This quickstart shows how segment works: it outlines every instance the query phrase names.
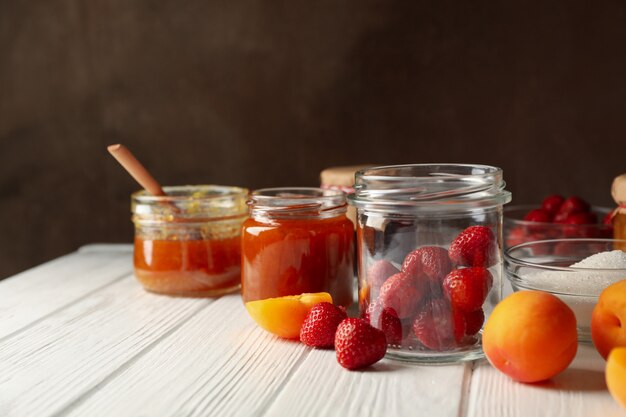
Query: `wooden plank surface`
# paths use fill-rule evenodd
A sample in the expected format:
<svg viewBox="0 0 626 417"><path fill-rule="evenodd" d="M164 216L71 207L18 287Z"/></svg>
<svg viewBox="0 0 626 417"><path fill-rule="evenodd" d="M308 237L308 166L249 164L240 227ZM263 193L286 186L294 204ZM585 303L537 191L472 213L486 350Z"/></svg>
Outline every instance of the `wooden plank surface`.
<svg viewBox="0 0 626 417"><path fill-rule="evenodd" d="M468 417L492 416L511 417L533 416L576 417L600 416L605 417L624 417L626 413L611 397L607 390L604 378L604 361L592 346L580 344L576 358L566 370L549 381L536 384L528 384L516 383L496 370L484 361L475 368L472 379L470 396L468 406Z"/></svg>
<svg viewBox="0 0 626 417"><path fill-rule="evenodd" d="M48 317L31 327L0 343L0 415L8 417L40 416L51 416L56 415L124 369L133 359L149 350L198 311L211 303L209 299L189 299L162 297L146 293L131 276L125 278Z"/></svg>
<svg viewBox="0 0 626 417"><path fill-rule="evenodd" d="M450 366L418 366L385 359L367 370L350 372L336 364L335 351L310 349L298 343L277 339L258 328L247 315L239 296L234 294L215 299L189 299L158 296L144 292L131 273L130 245L92 245L77 252L19 275L0 284L0 389L0 417L121 416L323 416L482 416L504 417L541 416L594 416L625 417L626 413L610 398L603 379L604 362L591 346L582 346L572 366L548 383L531 385L515 383L492 368L486 361Z"/></svg>
<svg viewBox="0 0 626 417"><path fill-rule="evenodd" d="M463 402L463 398L471 373L471 364L448 366L419 366L386 359L363 371L346 371L337 364L334 351L312 349L268 411L267 416L282 416L286 415L315 416L458 416Z"/></svg>
<svg viewBox="0 0 626 417"><path fill-rule="evenodd" d="M73 253L39 266L2 281L0 285L0 341L13 333L62 308L126 276L132 272L132 267L130 246L125 244L125 248L115 251L102 250L84 253Z"/></svg>
<svg viewBox="0 0 626 417"><path fill-rule="evenodd" d="M247 316L239 295L229 295L221 298L200 312L125 370L111 382L62 415L75 416L208 416L242 416L261 415L297 367L308 350L304 345L275 338L259 328Z"/></svg>

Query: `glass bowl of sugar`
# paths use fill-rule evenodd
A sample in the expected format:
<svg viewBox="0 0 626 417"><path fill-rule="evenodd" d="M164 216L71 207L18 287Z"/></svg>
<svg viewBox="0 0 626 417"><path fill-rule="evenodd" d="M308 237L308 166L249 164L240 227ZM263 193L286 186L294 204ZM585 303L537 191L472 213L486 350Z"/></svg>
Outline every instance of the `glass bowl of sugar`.
<svg viewBox="0 0 626 417"><path fill-rule="evenodd" d="M504 254L506 275L510 282L513 291L528 290L538 290L550 293L561 299L574 311L577 322L579 342L591 342L591 331L590 327L592 311L602 290L615 282L626 279L626 253L620 250L614 250L614 246L625 245L626 241L610 239L582 239L566 239L544 240L524 243L507 249Z"/></svg>

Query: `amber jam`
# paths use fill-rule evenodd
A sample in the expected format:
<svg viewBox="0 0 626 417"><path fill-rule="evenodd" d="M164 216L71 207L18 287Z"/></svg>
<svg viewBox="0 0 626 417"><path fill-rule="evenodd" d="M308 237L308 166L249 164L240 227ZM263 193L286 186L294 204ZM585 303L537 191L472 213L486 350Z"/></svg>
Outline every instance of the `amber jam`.
<svg viewBox="0 0 626 417"><path fill-rule="evenodd" d="M242 294L244 302L309 292L330 292L335 303L346 306L352 303L354 283L353 266L354 241L353 224L347 219L345 194L340 191L311 188L275 188L259 190L253 193L250 201L251 217L243 223L242 240Z"/></svg>
<svg viewBox="0 0 626 417"><path fill-rule="evenodd" d="M135 275L146 290L161 294L198 297L219 295L239 289L241 279L241 225L247 216L247 190L237 187L207 186L164 187L167 196L151 196L142 191L132 195L133 220L135 228L134 265Z"/></svg>

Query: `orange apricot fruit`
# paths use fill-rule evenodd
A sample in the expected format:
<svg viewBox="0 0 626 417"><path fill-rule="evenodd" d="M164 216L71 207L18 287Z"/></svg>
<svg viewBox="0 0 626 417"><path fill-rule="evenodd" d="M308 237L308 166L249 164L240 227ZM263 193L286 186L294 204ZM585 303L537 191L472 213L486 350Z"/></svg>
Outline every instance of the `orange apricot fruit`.
<svg viewBox="0 0 626 417"><path fill-rule="evenodd" d="M612 349L619 346L626 347L626 280L622 280L611 285L604 289L600 295L592 314L591 327L592 339L596 348L601 355L606 359Z"/></svg>
<svg viewBox="0 0 626 417"><path fill-rule="evenodd" d="M611 351L608 357L605 374L606 384L612 396L622 407L626 408L626 347L618 347L611 350Z"/></svg>
<svg viewBox="0 0 626 417"><path fill-rule="evenodd" d="M573 312L565 303L555 296L541 291L520 291L512 294L504 299L496 306L488 319L483 332L483 349L490 363L496 368L515 380L528 383L536 382L548 379L562 371L570 364L576 353L578 344L577 337L576 320Z"/></svg>
<svg viewBox="0 0 626 417"><path fill-rule="evenodd" d="M332 303L332 298L330 294L325 292L319 293L305 293L298 295L286 296L253 301L245 303L245 307L252 318L260 327L273 334L279 337L289 339L299 339L300 329L308 312L313 306L322 302L328 302Z"/></svg>

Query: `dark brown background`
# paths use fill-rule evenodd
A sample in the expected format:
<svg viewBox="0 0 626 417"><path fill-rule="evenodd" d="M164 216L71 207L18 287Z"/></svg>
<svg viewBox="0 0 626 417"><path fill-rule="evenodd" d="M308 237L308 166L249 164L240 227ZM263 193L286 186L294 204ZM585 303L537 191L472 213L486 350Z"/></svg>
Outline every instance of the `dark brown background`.
<svg viewBox="0 0 626 417"><path fill-rule="evenodd" d="M626 5L625 1L499 2L375 1L145 0L0 0L0 278L90 243L130 241L129 194L137 187L105 152L107 143L127 143L164 184L213 183L252 186L315 185L322 167L354 163L471 162L501 165L516 202L532 202L551 192L582 195L598 205L612 204L608 192L612 177L626 170Z"/></svg>

